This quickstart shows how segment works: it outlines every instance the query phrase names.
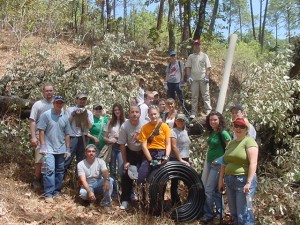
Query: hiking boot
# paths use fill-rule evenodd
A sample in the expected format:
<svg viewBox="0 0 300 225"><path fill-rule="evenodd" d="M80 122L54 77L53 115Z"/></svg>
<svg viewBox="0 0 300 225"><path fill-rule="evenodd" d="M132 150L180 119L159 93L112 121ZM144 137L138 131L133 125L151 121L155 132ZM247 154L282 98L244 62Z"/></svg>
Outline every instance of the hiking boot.
<svg viewBox="0 0 300 225"><path fill-rule="evenodd" d="M122 203L120 207L120 209L125 210L128 208L128 201L122 201Z"/></svg>
<svg viewBox="0 0 300 225"><path fill-rule="evenodd" d="M42 184L40 179L36 178L34 178L34 180L32 184L32 187L34 191L37 191L42 189Z"/></svg>
<svg viewBox="0 0 300 225"><path fill-rule="evenodd" d="M45 202L48 203L54 203L54 199L51 197L47 197L46 199L45 197Z"/></svg>

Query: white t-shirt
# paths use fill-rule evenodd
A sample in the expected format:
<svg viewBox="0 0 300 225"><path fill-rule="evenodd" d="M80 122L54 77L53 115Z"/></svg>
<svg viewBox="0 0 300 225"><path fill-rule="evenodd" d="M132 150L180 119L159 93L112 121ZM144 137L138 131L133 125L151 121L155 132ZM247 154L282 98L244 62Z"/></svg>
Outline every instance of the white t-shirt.
<svg viewBox="0 0 300 225"><path fill-rule="evenodd" d="M48 102L45 98L34 103L31 110L30 116L29 118L37 123L39 122L39 117L40 119L41 114L50 109L53 108L53 102Z"/></svg>
<svg viewBox="0 0 300 225"><path fill-rule="evenodd" d="M93 164L89 164L85 159L79 162L77 165L78 176L80 176L84 175L88 184L91 184L95 182L99 179L101 178L102 174L103 171L107 170L106 164L105 161L99 158L95 158L95 162L94 160Z"/></svg>
<svg viewBox="0 0 300 225"><path fill-rule="evenodd" d="M171 138L173 138L177 139L177 148L179 149L179 153L182 158L189 158L189 153L191 141L190 140L188 134L186 130L180 130L176 128L173 128L171 134ZM174 153L172 151L170 156L175 157Z"/></svg>
<svg viewBox="0 0 300 225"><path fill-rule="evenodd" d="M206 73L206 69L211 67L211 65L210 61L208 57L205 53L201 52L199 53L194 53L190 55L189 56L186 63L186 67L190 67L191 69L191 76L193 80L200 80L204 78Z"/></svg>

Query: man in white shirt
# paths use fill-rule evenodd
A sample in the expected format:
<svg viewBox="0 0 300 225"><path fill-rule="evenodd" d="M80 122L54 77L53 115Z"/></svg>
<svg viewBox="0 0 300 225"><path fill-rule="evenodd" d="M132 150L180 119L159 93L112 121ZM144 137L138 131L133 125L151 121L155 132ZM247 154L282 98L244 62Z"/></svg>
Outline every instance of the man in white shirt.
<svg viewBox="0 0 300 225"><path fill-rule="evenodd" d="M148 114L148 110L149 106L153 104L154 96L153 92L147 91L144 96L144 101L141 105L140 103L139 105L141 112L139 120L140 120L141 124L144 124L150 121Z"/></svg>
<svg viewBox="0 0 300 225"><path fill-rule="evenodd" d="M190 118L193 119L198 115L198 107L199 93L200 91L204 102L205 115L208 115L212 109L210 101L209 84L210 75L211 69L211 64L207 54L201 52L201 41L196 39L193 43L193 49L194 53L189 56L186 63L186 68L187 80L191 85L192 104L192 108Z"/></svg>

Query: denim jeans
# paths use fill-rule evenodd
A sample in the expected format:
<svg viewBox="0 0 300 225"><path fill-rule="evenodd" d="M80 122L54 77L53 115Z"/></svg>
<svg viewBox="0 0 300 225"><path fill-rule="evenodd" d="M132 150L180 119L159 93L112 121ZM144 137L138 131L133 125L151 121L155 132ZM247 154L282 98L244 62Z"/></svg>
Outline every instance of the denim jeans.
<svg viewBox="0 0 300 225"><path fill-rule="evenodd" d="M61 193L62 185L64 174L64 164L65 160L64 157L64 153L61 154L46 154L44 163L46 163L47 167L47 170L43 173L44 191L44 195L46 198L50 198Z"/></svg>
<svg viewBox="0 0 300 225"><path fill-rule="evenodd" d="M179 87L179 83L172 83L168 82L167 84L168 88L167 95L168 98L173 98L175 101L175 93L176 93L179 100L180 100L181 104L184 104L183 96L182 91Z"/></svg>
<svg viewBox="0 0 300 225"><path fill-rule="evenodd" d="M112 147L111 158L111 160L109 164L110 172L110 176L114 179L113 190L113 197L117 197L118 195L118 190L117 173L117 162L118 164L118 172L120 177L122 176L123 172L123 160L122 155L120 149L120 145L115 143Z"/></svg>
<svg viewBox="0 0 300 225"><path fill-rule="evenodd" d="M84 147L83 137L81 136L79 137L70 137L70 151L71 155L65 162L65 171L68 170L71 165L72 162L76 154L76 159L77 163L84 159L85 145ZM88 141L87 136L84 136L85 140L85 144Z"/></svg>
<svg viewBox="0 0 300 225"><path fill-rule="evenodd" d="M206 198L204 208L204 216L208 218L213 218L214 216L213 208L215 203L216 208L216 212L219 216L220 215L222 210L223 217L224 215L224 204L222 195L218 190L218 182L220 169L221 165L217 164L215 165L209 162L208 163L208 176L207 181L205 187L205 194Z"/></svg>
<svg viewBox="0 0 300 225"><path fill-rule="evenodd" d="M101 201L101 206L110 206L111 204L111 196L113 188L113 183L114 181L111 177L110 180L110 185L109 190L105 192L103 190L103 186L105 181L102 177L100 180L99 178L96 182L89 184L90 189L93 191L96 197L101 194L103 195L103 197ZM85 200L89 200L87 192L85 188L81 187L79 196L83 199Z"/></svg>
<svg viewBox="0 0 300 225"><path fill-rule="evenodd" d="M228 203L230 211L230 213L234 221L234 225L254 225L254 216L252 208L251 209L247 209L246 195L248 195L242 191L247 181L248 176L239 176L225 175L226 191L227 191ZM257 179L255 175L250 186L250 195L253 201L253 197L256 190L257 184Z"/></svg>

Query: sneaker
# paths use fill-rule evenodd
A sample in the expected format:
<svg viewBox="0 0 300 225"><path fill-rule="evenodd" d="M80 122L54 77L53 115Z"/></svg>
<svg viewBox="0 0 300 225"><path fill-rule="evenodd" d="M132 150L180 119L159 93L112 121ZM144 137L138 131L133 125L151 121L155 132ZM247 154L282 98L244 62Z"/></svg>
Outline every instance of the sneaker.
<svg viewBox="0 0 300 225"><path fill-rule="evenodd" d="M126 201L122 201L122 203L120 207L120 209L124 210L128 208L128 202Z"/></svg>
<svg viewBox="0 0 300 225"><path fill-rule="evenodd" d="M45 197L45 202L48 203L54 203L54 199L51 197L47 197L46 199Z"/></svg>
<svg viewBox="0 0 300 225"><path fill-rule="evenodd" d="M190 115L190 119L194 119L195 117L195 115Z"/></svg>
<svg viewBox="0 0 300 225"><path fill-rule="evenodd" d="M205 223L209 222L213 220L213 217L210 218L206 216L204 216L200 218L200 222L204 222Z"/></svg>
<svg viewBox="0 0 300 225"><path fill-rule="evenodd" d="M136 193L134 192L132 192L131 195L131 200L134 201L138 201L138 197Z"/></svg>

